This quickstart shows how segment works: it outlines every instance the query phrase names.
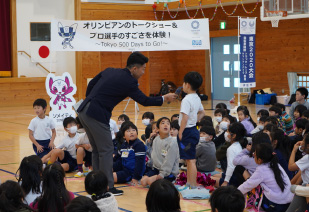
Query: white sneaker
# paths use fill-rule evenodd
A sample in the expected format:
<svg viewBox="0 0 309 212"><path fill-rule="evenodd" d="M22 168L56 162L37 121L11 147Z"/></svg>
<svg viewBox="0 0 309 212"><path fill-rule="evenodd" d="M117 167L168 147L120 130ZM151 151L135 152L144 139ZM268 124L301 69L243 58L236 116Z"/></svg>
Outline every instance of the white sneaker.
<svg viewBox="0 0 309 212"><path fill-rule="evenodd" d="M81 172L79 172L73 176L76 178L80 178L84 176L85 175Z"/></svg>
<svg viewBox="0 0 309 212"><path fill-rule="evenodd" d="M83 172L85 173L89 172L90 168L89 170L89 167L85 167L83 164Z"/></svg>

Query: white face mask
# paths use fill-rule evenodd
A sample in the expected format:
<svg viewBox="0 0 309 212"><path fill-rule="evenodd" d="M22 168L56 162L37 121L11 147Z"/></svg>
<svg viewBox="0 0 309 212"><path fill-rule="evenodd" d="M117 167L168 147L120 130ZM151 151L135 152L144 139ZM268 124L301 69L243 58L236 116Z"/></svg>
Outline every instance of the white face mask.
<svg viewBox="0 0 309 212"><path fill-rule="evenodd" d="M226 143L227 142L231 142L231 141L228 137L228 132L225 132L224 135Z"/></svg>
<svg viewBox="0 0 309 212"><path fill-rule="evenodd" d="M259 122L260 118L261 117L257 117L257 122Z"/></svg>
<svg viewBox="0 0 309 212"><path fill-rule="evenodd" d="M223 129L221 130L226 131L228 129L229 123L225 121L222 121L220 124L220 129Z"/></svg>
<svg viewBox="0 0 309 212"><path fill-rule="evenodd" d="M142 122L145 126L148 126L150 123L150 119L143 119Z"/></svg>
<svg viewBox="0 0 309 212"><path fill-rule="evenodd" d="M73 126L69 128L66 129L72 134L75 134L77 131L77 126Z"/></svg>
<svg viewBox="0 0 309 212"><path fill-rule="evenodd" d="M220 123L222 121L222 117L220 116L215 116L215 120Z"/></svg>
<svg viewBox="0 0 309 212"><path fill-rule="evenodd" d="M210 137L211 136L207 135L204 137L200 137L200 142L205 142L210 141Z"/></svg>
<svg viewBox="0 0 309 212"><path fill-rule="evenodd" d="M258 127L261 131L262 130L264 129L264 125L258 125Z"/></svg>

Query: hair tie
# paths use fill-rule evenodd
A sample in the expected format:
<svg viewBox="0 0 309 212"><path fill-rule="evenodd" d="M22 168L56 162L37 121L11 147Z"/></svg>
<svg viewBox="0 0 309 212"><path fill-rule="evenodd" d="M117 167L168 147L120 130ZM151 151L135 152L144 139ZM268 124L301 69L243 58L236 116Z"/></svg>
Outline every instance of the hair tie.
<svg viewBox="0 0 309 212"><path fill-rule="evenodd" d="M276 155L275 151L274 153L273 151L272 155Z"/></svg>
<svg viewBox="0 0 309 212"><path fill-rule="evenodd" d="M94 194L93 192L92 196L96 196L95 192Z"/></svg>

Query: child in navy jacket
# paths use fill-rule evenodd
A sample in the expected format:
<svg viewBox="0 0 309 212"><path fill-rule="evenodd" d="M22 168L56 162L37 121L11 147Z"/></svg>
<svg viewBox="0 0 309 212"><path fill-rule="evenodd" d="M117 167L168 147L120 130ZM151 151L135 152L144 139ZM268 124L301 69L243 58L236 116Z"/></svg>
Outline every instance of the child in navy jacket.
<svg viewBox="0 0 309 212"><path fill-rule="evenodd" d="M142 141L137 138L138 132L137 128L132 122L128 122L122 127L121 132L124 136L125 141L122 145L120 149L120 153L116 156L117 158L113 165L114 174L113 172L114 182L117 183L123 183L128 182L132 180L132 185L138 185L138 182L142 177L145 171L145 167L146 147Z"/></svg>

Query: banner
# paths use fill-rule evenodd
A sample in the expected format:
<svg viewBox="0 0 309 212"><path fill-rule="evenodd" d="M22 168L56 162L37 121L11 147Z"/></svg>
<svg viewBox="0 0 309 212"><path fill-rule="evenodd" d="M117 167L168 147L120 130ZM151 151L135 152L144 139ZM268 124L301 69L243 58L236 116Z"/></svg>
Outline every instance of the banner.
<svg viewBox="0 0 309 212"><path fill-rule="evenodd" d="M49 114L49 117L53 119L55 121L56 125L62 125L63 121L66 117L75 117L76 115L74 109L73 111L73 106L76 102L73 96L76 92L77 90L76 86L73 82L72 78L68 72L64 72L61 76L54 76L56 75L50 73L47 77L45 83L46 88L47 92L50 97L50 105L52 109L51 110Z"/></svg>
<svg viewBox="0 0 309 212"><path fill-rule="evenodd" d="M108 20L86 21L64 20L52 20L51 25L51 49L54 51L115 51L119 52L146 51L181 50L201 50L210 48L209 35L209 23L208 19L194 19L192 20L158 21L124 20Z"/></svg>
<svg viewBox="0 0 309 212"><path fill-rule="evenodd" d="M240 87L243 88L247 88L256 87L255 72L255 45L256 23L256 19L240 18L240 48L241 52L240 59L240 63L241 67L240 72Z"/></svg>

